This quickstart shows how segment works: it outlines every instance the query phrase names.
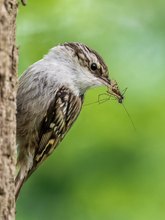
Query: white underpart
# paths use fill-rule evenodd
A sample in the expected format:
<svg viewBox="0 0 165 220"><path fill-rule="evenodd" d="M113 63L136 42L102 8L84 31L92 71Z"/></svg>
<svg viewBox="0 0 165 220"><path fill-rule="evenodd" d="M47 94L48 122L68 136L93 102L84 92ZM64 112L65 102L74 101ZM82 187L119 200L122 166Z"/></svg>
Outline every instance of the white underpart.
<svg viewBox="0 0 165 220"><path fill-rule="evenodd" d="M81 65L76 57L73 60L73 55L72 51L64 51L62 47L58 46L54 48L44 57L45 58L37 63L40 64L40 67L43 72L43 68L45 69L45 73L48 72L47 77L50 77L52 81L54 79L56 83L60 86L63 85L70 88L76 95L83 94L88 88L96 86L100 86L104 84L96 77L90 72L88 68ZM97 64L97 60L94 56L92 62L96 62Z"/></svg>

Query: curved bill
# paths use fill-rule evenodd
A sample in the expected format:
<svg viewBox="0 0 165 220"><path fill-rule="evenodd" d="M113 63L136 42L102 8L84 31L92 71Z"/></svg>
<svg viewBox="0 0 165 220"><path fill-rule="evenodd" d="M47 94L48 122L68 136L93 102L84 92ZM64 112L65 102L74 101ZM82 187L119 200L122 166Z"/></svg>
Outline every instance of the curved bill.
<svg viewBox="0 0 165 220"><path fill-rule="evenodd" d="M113 96L117 99L119 103L122 103L124 98L124 97L121 93L118 86L117 82L114 80L112 80L111 83L112 84L108 86L108 90L107 93Z"/></svg>
<svg viewBox="0 0 165 220"><path fill-rule="evenodd" d="M104 84L105 85L106 85L108 90L107 91L108 94L113 96L117 99L119 103L122 103L124 98L124 97L120 91L117 83L115 80L111 80L107 78L102 79Z"/></svg>

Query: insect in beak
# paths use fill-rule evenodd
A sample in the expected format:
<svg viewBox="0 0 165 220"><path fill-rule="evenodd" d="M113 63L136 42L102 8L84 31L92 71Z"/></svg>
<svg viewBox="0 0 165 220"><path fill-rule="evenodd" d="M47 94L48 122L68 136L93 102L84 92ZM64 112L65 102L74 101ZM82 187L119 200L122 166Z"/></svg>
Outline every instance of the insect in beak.
<svg viewBox="0 0 165 220"><path fill-rule="evenodd" d="M111 80L111 84L106 88L108 88L107 93L113 96L117 99L119 103L122 103L124 98L123 94L121 94L120 90L119 90L117 82L115 80Z"/></svg>

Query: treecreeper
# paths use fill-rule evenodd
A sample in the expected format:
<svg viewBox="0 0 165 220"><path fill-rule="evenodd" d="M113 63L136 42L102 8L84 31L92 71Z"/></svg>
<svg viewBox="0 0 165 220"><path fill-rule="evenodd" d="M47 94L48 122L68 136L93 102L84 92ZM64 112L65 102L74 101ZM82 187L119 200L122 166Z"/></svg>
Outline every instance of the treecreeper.
<svg viewBox="0 0 165 220"><path fill-rule="evenodd" d="M98 86L105 86L108 88L108 92L115 97L121 104L123 97L118 88L117 83L114 84L110 78L107 66L99 54L85 45L80 43L64 43L53 48L40 60L29 67L22 75L19 80L17 96L17 133L18 155L17 163L19 170L15 180L16 192L15 191L16 200L23 184L39 166L54 150L66 135L80 113L82 106L85 92L90 88Z"/></svg>

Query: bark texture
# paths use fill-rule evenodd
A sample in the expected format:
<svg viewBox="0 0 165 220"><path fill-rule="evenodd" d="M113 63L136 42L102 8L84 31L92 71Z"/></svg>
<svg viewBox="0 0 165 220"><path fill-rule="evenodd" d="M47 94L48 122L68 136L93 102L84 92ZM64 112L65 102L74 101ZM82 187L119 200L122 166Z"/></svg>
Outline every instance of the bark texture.
<svg viewBox="0 0 165 220"><path fill-rule="evenodd" d="M15 172L16 150L16 139L15 135L16 131L16 88L17 56L17 49L15 43L15 32L17 8L17 0L0 0L0 220L15 220L15 191L14 180Z"/></svg>

